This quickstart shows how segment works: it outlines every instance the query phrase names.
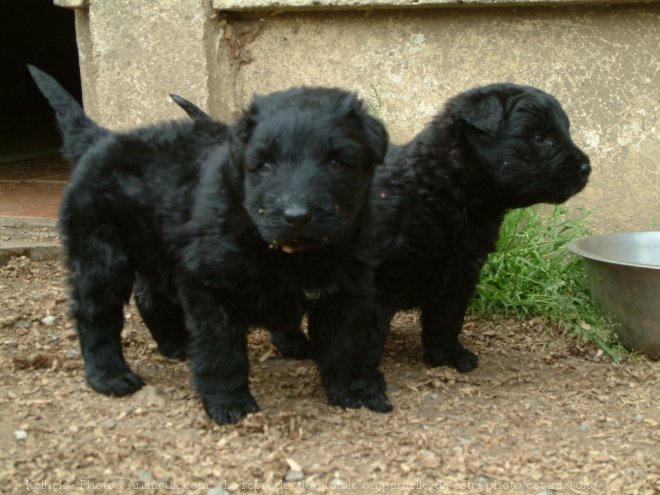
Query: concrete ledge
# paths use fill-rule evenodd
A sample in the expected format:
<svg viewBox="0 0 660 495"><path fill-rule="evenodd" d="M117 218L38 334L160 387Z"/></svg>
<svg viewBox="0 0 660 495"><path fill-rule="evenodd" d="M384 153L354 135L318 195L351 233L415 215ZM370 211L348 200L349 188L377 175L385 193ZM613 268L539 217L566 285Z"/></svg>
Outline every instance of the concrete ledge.
<svg viewBox="0 0 660 495"><path fill-rule="evenodd" d="M58 259L63 258L63 247L60 241L56 225L57 220L51 219L16 217L0 217L0 266L4 266L13 257L25 256L34 261L40 261Z"/></svg>
<svg viewBox="0 0 660 495"><path fill-rule="evenodd" d="M89 0L53 0L54 5L61 7L77 9L78 8L84 8L88 7Z"/></svg>
<svg viewBox="0 0 660 495"><path fill-rule="evenodd" d="M652 3L657 0L212 0L213 9L223 11L307 11L330 10L359 10L382 9L404 9L450 7L463 7L467 6L480 7L544 6L576 5L581 4L613 4L636 3ZM56 0L56 2L72 2L77 0Z"/></svg>
<svg viewBox="0 0 660 495"><path fill-rule="evenodd" d="M33 261L47 261L64 259L63 247L59 244L46 244L42 245L31 245L8 247L0 246L0 266L3 266L7 264L11 258L24 256Z"/></svg>

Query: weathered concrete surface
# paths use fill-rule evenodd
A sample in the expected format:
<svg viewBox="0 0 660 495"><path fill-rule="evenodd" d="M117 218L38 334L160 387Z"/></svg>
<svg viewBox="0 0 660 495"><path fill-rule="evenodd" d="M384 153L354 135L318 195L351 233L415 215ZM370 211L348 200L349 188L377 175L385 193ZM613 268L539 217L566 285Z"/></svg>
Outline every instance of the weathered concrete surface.
<svg viewBox="0 0 660 495"><path fill-rule="evenodd" d="M88 6L89 0L53 0L53 3L58 6L68 8L83 8Z"/></svg>
<svg viewBox="0 0 660 495"><path fill-rule="evenodd" d="M137 2L130 0L88 0L86 9L76 9L76 27L82 74L84 104L90 115L106 126L113 128L126 128L141 123L180 116L178 109L169 99L168 93L173 92L193 98L203 106L207 106L210 100L207 61L207 46L216 46L216 41L208 38L212 32L217 32L219 28L208 5L200 0Z"/></svg>
<svg viewBox="0 0 660 495"><path fill-rule="evenodd" d="M383 9L428 8L466 6L500 6L504 7L538 5L566 5L589 4L602 4L654 2L658 0L212 0L213 9L232 11L246 11L271 10L282 11L327 9L331 10L358 9ZM84 0L57 0L55 1L67 2L86 1Z"/></svg>
<svg viewBox="0 0 660 495"><path fill-rule="evenodd" d="M0 266L5 265L12 257L25 256L35 260L44 260L57 259L63 256L63 250L56 226L56 220L28 218L18 218L0 217Z"/></svg>
<svg viewBox="0 0 660 495"><path fill-rule="evenodd" d="M242 43L232 58L234 94L225 96L235 112L247 103L251 95L300 84L336 85L356 90L379 112L395 141L404 142L422 129L449 96L474 86L502 80L537 86L557 96L571 117L574 138L592 158L594 170L590 186L571 203L596 210L592 216L597 231L647 229L660 220L660 64L660 27L658 6L638 6L495 9L447 9L391 12L295 13L250 20L240 16L228 16L231 39L241 40L241 33L259 31L248 43Z"/></svg>
<svg viewBox="0 0 660 495"><path fill-rule="evenodd" d="M509 81L537 86L557 96L571 117L574 138L592 157L594 172L589 187L571 202L594 210L595 231L647 229L660 221L660 105L657 95L660 87L660 11L659 4L515 7L511 8L457 8L279 13L274 15L231 13L218 16L208 0L136 2L129 0L88 0L88 7L77 11L77 26L86 106L90 114L109 127L122 128L183 115L166 95L173 91L191 99L220 119L234 118L253 95L301 84L334 85L358 91L386 123L395 142L403 142L421 130L448 97L473 86L498 81Z"/></svg>

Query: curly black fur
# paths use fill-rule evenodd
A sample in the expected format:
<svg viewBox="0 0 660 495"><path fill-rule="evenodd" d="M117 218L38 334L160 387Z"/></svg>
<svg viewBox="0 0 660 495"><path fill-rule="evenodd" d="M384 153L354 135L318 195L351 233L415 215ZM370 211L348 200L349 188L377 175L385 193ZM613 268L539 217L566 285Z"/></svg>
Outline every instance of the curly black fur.
<svg viewBox="0 0 660 495"><path fill-rule="evenodd" d="M511 84L494 84L464 92L452 98L424 131L405 146L389 145L385 166L377 167L371 198L378 249L375 288L378 312L373 328L374 336L368 347L371 360L379 363L392 316L399 310L417 308L422 309L422 337L425 359L431 366L448 365L464 373L477 367L478 357L459 343L458 337L467 307L487 255L494 250L503 218L507 210L542 203L562 203L585 187L591 170L589 159L573 142L569 133L569 120L558 101L539 89ZM300 338L295 326L285 334L273 334L274 343L284 348ZM199 109L188 102L183 108L193 118L199 118Z"/></svg>
<svg viewBox="0 0 660 495"><path fill-rule="evenodd" d="M585 188L591 169L589 159L573 142L569 133L569 119L556 99L536 88L511 84L494 84L464 92L451 99L426 129L405 146L390 146L384 167L378 167L372 194L378 250L375 280L378 311L376 343L371 347L375 361L379 360L392 316L401 309L421 308L422 338L425 359L431 366L446 365L466 373L477 366L477 356L462 346L458 340L465 313L487 255L494 250L503 218L507 210L539 203L561 203Z"/></svg>
<svg viewBox="0 0 660 495"><path fill-rule="evenodd" d="M100 393L122 396L138 390L144 383L125 363L120 339L124 308L135 285L137 306L162 353L173 358L188 357L195 386L210 417L219 423L235 422L259 408L248 387L247 330L249 325L263 325L273 329L292 328L308 310L311 349L330 403L344 407L367 407L379 411L390 411L381 372L365 364L366 329L372 309L372 241L367 226L370 214L367 200L375 164L383 160L388 137L381 123L366 113L356 96L337 89L298 88L258 98L232 127L203 117L193 122L169 122L118 134L98 127L51 77L31 66L33 78L56 110L67 155L77 162L61 208L61 222L73 290L73 307L88 383ZM291 353L306 353L310 345L301 334L293 339Z"/></svg>

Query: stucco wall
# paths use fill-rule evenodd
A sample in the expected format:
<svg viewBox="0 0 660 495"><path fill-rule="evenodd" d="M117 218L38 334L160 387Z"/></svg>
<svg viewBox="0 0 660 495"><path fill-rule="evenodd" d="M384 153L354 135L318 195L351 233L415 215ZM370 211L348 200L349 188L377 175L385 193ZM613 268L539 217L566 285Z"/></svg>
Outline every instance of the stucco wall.
<svg viewBox="0 0 660 495"><path fill-rule="evenodd" d="M189 95L205 105L209 99L209 80L207 47L217 47L217 40L208 38L212 32L220 30L210 6L199 0L154 1L112 0L83 1L77 0L56 0L59 5L72 4L86 8L76 8L76 29L83 87L83 99L87 112L101 123L111 128L120 129L176 116L168 93L173 92Z"/></svg>
<svg viewBox="0 0 660 495"><path fill-rule="evenodd" d="M404 142L421 129L449 96L476 85L499 81L509 81L537 86L557 96L571 118L574 138L591 155L594 171L590 185L571 204L596 210L592 216L596 231L648 229L660 220L660 11L657 4L414 9L400 10L303 12L254 15L213 11L210 4L201 0L138 2L127 0L89 0L87 8L76 11L87 110L107 126L121 128L182 114L166 97L172 91L195 100L217 118L233 118L254 93L263 93L299 84L334 85L357 90L385 121L395 142Z"/></svg>

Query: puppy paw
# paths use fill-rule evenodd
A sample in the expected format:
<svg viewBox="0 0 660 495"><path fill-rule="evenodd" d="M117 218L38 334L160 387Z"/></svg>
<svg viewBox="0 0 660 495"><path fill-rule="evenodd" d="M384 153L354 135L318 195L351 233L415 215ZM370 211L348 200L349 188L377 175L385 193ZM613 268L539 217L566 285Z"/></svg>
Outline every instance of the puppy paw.
<svg viewBox="0 0 660 495"><path fill-rule="evenodd" d="M361 378L355 380L347 386L339 386L335 385L327 387L328 402L332 405L341 407L354 409L364 407L374 411L383 413L390 412L393 408L386 395L385 390L385 382L380 372L378 375L368 378Z"/></svg>
<svg viewBox="0 0 660 495"><path fill-rule="evenodd" d="M285 333L273 333L271 337L273 343L278 350L285 358L302 360L311 358L311 344L309 340L302 332L296 331L297 332Z"/></svg>
<svg viewBox="0 0 660 495"><path fill-rule="evenodd" d="M245 393L237 396L217 398L203 398L203 404L206 412L209 417L219 424L229 424L236 423L250 413L254 413L260 410L253 396L249 393Z"/></svg>
<svg viewBox="0 0 660 495"><path fill-rule="evenodd" d="M120 373L110 374L106 372L92 371L87 372L86 378L89 385L96 391L105 395L117 396L119 397L129 395L135 392L144 386L145 382L141 377L134 373L128 369Z"/></svg>
<svg viewBox="0 0 660 495"><path fill-rule="evenodd" d="M428 364L433 367L442 366L446 366L451 367L462 373L470 372L478 366L478 356L458 343L456 345L449 347L430 349L426 350L425 354L425 358Z"/></svg>
<svg viewBox="0 0 660 495"><path fill-rule="evenodd" d="M184 361L186 360L186 353L187 341L168 341L166 342L158 342L158 349L160 354L167 358L175 360Z"/></svg>

